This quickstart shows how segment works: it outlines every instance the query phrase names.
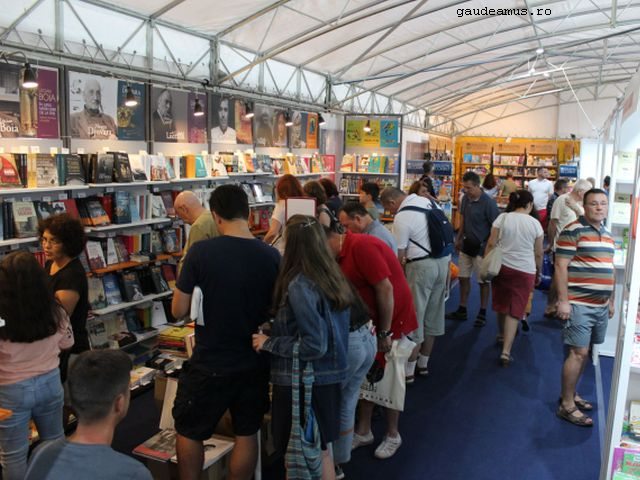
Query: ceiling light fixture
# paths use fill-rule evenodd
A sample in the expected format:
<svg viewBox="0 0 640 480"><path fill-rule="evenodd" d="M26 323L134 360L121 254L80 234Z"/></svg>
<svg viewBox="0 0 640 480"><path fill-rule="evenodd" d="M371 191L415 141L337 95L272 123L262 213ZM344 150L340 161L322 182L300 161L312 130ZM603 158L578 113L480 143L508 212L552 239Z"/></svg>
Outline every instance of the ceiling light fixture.
<svg viewBox="0 0 640 480"><path fill-rule="evenodd" d="M326 124L326 121L321 113L318 113L318 125L321 126Z"/></svg>
<svg viewBox="0 0 640 480"><path fill-rule="evenodd" d="M364 132L368 133L371 132L370 120L368 119L364 127L363 128Z"/></svg>
<svg viewBox="0 0 640 480"><path fill-rule="evenodd" d="M244 105L245 109L245 113L244 118L246 119L250 119L254 117L254 115L253 106L251 102L245 102Z"/></svg>
<svg viewBox="0 0 640 480"><path fill-rule="evenodd" d="M134 107L138 105L138 101L135 96L130 85L127 85L126 90L125 102L125 106L130 107Z"/></svg>
<svg viewBox="0 0 640 480"><path fill-rule="evenodd" d="M285 121L285 125L286 127L290 127L293 126L293 123L290 112L289 111L285 111L284 114Z"/></svg>
<svg viewBox="0 0 640 480"><path fill-rule="evenodd" d="M541 47L537 49L536 52L537 55L540 55L544 53L544 48Z"/></svg>
<svg viewBox="0 0 640 480"><path fill-rule="evenodd" d="M22 87L26 89L36 89L38 86L36 75L31 66L27 61L24 65L24 70L22 83Z"/></svg>
<svg viewBox="0 0 640 480"><path fill-rule="evenodd" d="M193 112L193 116L199 117L204 115L204 112L202 107L198 98L195 99L195 100Z"/></svg>

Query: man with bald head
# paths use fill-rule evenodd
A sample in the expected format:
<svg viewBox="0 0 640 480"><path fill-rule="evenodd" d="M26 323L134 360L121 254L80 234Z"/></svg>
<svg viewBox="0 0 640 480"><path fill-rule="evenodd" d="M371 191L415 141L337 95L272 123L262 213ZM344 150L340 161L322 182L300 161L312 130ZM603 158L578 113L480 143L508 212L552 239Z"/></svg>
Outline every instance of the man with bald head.
<svg viewBox="0 0 640 480"><path fill-rule="evenodd" d="M196 195L191 191L182 191L176 198L174 202L174 207L177 214L186 224L190 225L187 241L183 251L182 258L178 267L179 273L188 250L192 245L199 241L216 237L219 235L217 228L210 211L203 207Z"/></svg>
<svg viewBox="0 0 640 480"><path fill-rule="evenodd" d="M94 78L90 78L84 83L83 92L84 107L82 111L74 113L70 115L71 134L73 138L90 139L116 139L116 124L113 118L103 112L101 84Z"/></svg>

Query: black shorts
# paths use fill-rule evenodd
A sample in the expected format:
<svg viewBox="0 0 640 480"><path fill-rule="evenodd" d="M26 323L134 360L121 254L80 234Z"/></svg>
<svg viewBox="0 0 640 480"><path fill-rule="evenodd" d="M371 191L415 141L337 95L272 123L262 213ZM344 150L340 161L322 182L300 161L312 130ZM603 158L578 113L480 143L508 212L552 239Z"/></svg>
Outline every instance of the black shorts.
<svg viewBox="0 0 640 480"><path fill-rule="evenodd" d="M321 438L321 449L326 450L327 444L338 439L340 435L340 418L341 384L330 384L328 385L312 385L312 405ZM292 391L291 387L273 385L272 430L275 448L280 454L285 455L289 440L292 423ZM300 413L302 419L304 414L304 388L300 387Z"/></svg>
<svg viewBox="0 0 640 480"><path fill-rule="evenodd" d="M242 372L221 375L210 372L186 362L180 375L176 397L172 412L175 422L175 429L180 435L193 440L206 440L212 436L217 425L227 409L230 411L234 433L241 436L249 436L255 434L261 427L264 415L269 409L268 385L269 377L268 370L257 372Z"/></svg>

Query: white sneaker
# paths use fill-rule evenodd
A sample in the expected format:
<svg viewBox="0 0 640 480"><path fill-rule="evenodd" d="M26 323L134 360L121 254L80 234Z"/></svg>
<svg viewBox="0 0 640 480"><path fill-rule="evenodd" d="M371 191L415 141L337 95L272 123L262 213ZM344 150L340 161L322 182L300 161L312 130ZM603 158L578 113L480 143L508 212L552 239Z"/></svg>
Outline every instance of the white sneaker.
<svg viewBox="0 0 640 480"><path fill-rule="evenodd" d="M371 431L366 435L360 435L354 432L352 443L352 451L359 447L364 446L370 445L373 443L374 439L372 432Z"/></svg>
<svg viewBox="0 0 640 480"><path fill-rule="evenodd" d="M401 437L398 435L397 437L393 438L386 436L384 438L380 445L375 450L374 456L379 459L385 459L389 458L394 455L402 443Z"/></svg>

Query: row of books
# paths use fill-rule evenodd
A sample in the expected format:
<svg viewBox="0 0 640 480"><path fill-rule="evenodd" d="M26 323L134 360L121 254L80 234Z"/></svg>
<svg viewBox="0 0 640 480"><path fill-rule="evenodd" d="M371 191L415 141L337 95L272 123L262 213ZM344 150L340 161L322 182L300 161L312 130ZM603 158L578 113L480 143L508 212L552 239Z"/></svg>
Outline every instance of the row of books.
<svg viewBox="0 0 640 480"><path fill-rule="evenodd" d="M340 179L339 188L339 193L344 194L356 194L360 192L360 188L364 182L372 182L378 184L381 192L385 188L390 186L392 187L396 186L395 180L387 177L368 177L366 178L350 176L348 177L344 177Z"/></svg>
<svg viewBox="0 0 640 480"><path fill-rule="evenodd" d="M505 168L501 166L497 166L494 164L493 170L493 174L497 176L506 176L507 174L511 174L515 176L523 176L524 174L524 169L522 168Z"/></svg>
<svg viewBox="0 0 640 480"><path fill-rule="evenodd" d="M371 154L373 155L366 154L362 155L358 154L350 154L348 153L343 156L340 168L340 172L374 173L398 173L399 165L399 158L397 154L392 156Z"/></svg>
<svg viewBox="0 0 640 480"><path fill-rule="evenodd" d="M539 170L538 168L525 168L524 171L524 176L537 177ZM549 168L548 170L551 178L555 178L556 174L556 170L553 168Z"/></svg>
<svg viewBox="0 0 640 480"><path fill-rule="evenodd" d="M166 354L183 358L188 358L191 356L195 342L195 338L194 329L190 326L181 327L177 326L175 327L169 327L161 331L158 337L158 347L160 352Z"/></svg>
<svg viewBox="0 0 640 480"><path fill-rule="evenodd" d="M463 153L463 163L483 163L490 164L492 160L492 154L481 154Z"/></svg>
<svg viewBox="0 0 640 480"><path fill-rule="evenodd" d="M94 271L127 262L145 262L153 260L157 254L174 254L182 251L185 236L181 227L170 227L145 233L122 235L94 240L88 240L85 249L86 260L81 254L81 261L86 265L87 271Z"/></svg>
<svg viewBox="0 0 640 480"><path fill-rule="evenodd" d="M145 296L167 292L175 287L175 265L165 263L161 265L150 265L126 270L116 273L109 273L102 276L94 276L88 277L89 293L89 300L92 311L115 305L142 300Z"/></svg>
<svg viewBox="0 0 640 480"><path fill-rule="evenodd" d="M555 157L545 156L541 156L529 155L527 158L527 166L534 167L556 167L556 162Z"/></svg>
<svg viewBox="0 0 640 480"><path fill-rule="evenodd" d="M516 155L495 155L493 162L494 167L498 165L507 166L523 166L525 159L524 155L514 156Z"/></svg>

